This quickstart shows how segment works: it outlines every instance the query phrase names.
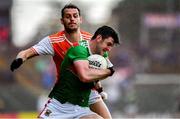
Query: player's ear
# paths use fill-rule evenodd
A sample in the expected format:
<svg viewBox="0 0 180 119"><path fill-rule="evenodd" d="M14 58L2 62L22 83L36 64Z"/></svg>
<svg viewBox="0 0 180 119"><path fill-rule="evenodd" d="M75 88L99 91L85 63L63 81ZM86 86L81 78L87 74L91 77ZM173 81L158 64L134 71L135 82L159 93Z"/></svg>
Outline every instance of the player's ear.
<svg viewBox="0 0 180 119"><path fill-rule="evenodd" d="M64 24L63 18L60 19L61 24Z"/></svg>
<svg viewBox="0 0 180 119"><path fill-rule="evenodd" d="M102 40L102 36L101 35L97 35L96 39L97 39L98 42Z"/></svg>
<svg viewBox="0 0 180 119"><path fill-rule="evenodd" d="M84 22L83 21L82 17L80 15L80 23Z"/></svg>

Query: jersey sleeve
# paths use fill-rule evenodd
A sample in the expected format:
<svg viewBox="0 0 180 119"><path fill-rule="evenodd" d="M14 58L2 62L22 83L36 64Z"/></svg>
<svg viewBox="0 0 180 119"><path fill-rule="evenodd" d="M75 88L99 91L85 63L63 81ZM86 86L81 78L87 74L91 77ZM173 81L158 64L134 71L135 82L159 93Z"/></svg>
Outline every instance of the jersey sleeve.
<svg viewBox="0 0 180 119"><path fill-rule="evenodd" d="M49 37L48 36L44 38L40 41L40 42L33 46L33 49L40 55L52 55L53 56L54 55L54 51L52 45L51 45Z"/></svg>
<svg viewBox="0 0 180 119"><path fill-rule="evenodd" d="M87 59L89 55L87 48L86 48L82 46L77 46L75 47L71 47L69 50L67 56L68 54L68 56L71 60L72 61L83 60L87 60Z"/></svg>

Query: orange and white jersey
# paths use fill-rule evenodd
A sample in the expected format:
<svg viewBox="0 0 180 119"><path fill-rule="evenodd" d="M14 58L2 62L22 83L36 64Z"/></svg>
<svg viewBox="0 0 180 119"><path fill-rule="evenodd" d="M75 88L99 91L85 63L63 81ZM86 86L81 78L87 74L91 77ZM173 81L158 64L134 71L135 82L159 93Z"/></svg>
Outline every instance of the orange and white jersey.
<svg viewBox="0 0 180 119"><path fill-rule="evenodd" d="M74 44L72 43L66 38L65 33L64 31L59 31L61 32L58 32L54 34L48 36L43 39L37 44L32 47L35 52L40 55L50 55L52 56L56 66L57 78L58 80L59 78L60 70L60 66L68 49ZM92 36L90 33L83 31L81 31L81 39L79 40L90 40Z"/></svg>

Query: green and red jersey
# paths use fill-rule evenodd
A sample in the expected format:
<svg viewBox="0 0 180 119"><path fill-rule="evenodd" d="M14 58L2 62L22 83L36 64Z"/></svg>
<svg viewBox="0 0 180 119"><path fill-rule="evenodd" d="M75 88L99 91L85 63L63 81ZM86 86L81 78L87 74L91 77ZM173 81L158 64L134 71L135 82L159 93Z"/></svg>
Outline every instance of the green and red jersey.
<svg viewBox="0 0 180 119"><path fill-rule="evenodd" d="M89 45L87 40L82 40L84 41L80 41L70 48L67 52L63 61L61 65L61 72L60 78L54 87L49 96L49 97L54 98L61 102L62 103L68 102L73 104L78 105L85 107L89 106L88 105L89 97L91 89L94 85L94 83L93 82L89 83L85 83L81 82L79 78L76 74L76 72L73 65L73 62L77 60L88 60L86 59L90 56L91 52L89 48Z"/></svg>

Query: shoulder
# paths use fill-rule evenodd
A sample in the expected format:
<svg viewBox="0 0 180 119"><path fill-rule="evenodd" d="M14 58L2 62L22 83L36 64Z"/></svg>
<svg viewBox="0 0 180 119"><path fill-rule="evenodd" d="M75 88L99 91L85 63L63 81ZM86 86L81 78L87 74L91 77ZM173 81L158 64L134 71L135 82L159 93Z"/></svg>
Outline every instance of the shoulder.
<svg viewBox="0 0 180 119"><path fill-rule="evenodd" d="M82 40L78 42L79 44L79 46L81 46L85 48L88 48L88 41L86 40Z"/></svg>
<svg viewBox="0 0 180 119"><path fill-rule="evenodd" d="M81 60L79 59L83 60L81 59L87 59L88 55L89 57L89 53L87 49L88 48L86 48L82 46L74 46L76 47L71 47L66 54L69 59L76 60Z"/></svg>
<svg viewBox="0 0 180 119"><path fill-rule="evenodd" d="M74 46L69 49L69 52L73 52L77 54L80 53L88 53L88 51L86 47L79 45L78 46Z"/></svg>
<svg viewBox="0 0 180 119"><path fill-rule="evenodd" d="M59 31L59 32L49 35L50 41L51 43L55 43L64 41L65 40L64 35L64 31Z"/></svg>
<svg viewBox="0 0 180 119"><path fill-rule="evenodd" d="M81 46L83 45L79 45L77 46L73 46L68 50L67 54L71 54L79 56L77 55L83 55L88 56L89 53L87 47Z"/></svg>
<svg viewBox="0 0 180 119"><path fill-rule="evenodd" d="M81 40L77 42L74 42L72 46L74 47L79 46L81 46L85 48L88 48L88 41L86 40Z"/></svg>
<svg viewBox="0 0 180 119"><path fill-rule="evenodd" d="M90 40L92 36L92 34L88 32L81 30L81 34L83 38L83 39L88 40Z"/></svg>

